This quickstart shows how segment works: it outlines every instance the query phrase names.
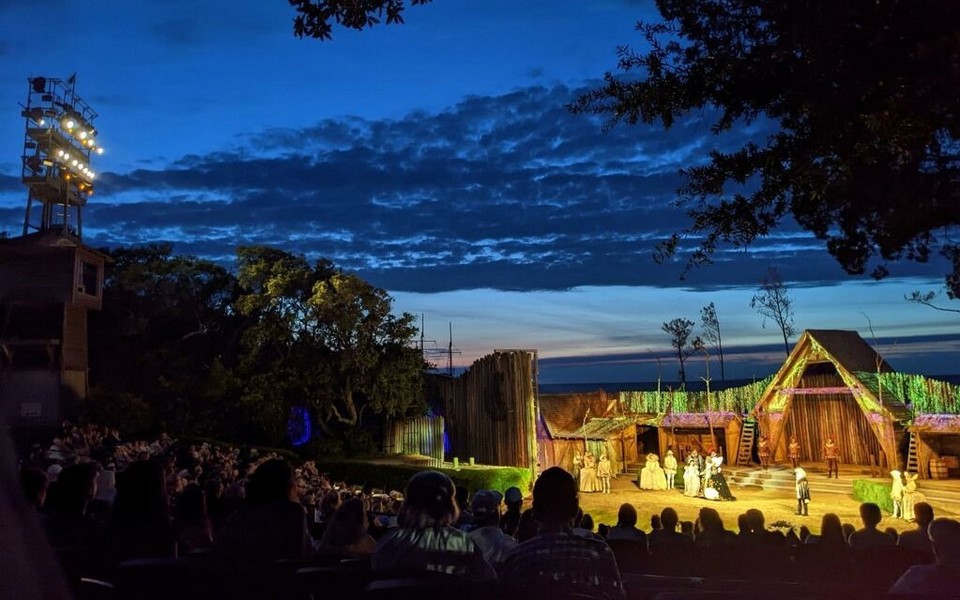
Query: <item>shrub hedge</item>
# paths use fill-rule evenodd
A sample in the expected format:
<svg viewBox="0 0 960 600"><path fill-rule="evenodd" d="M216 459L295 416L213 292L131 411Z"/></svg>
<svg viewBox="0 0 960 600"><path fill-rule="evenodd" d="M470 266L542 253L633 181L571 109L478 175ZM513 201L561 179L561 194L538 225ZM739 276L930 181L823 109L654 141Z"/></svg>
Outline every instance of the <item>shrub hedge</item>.
<svg viewBox="0 0 960 600"><path fill-rule="evenodd" d="M853 495L854 499L860 502L868 502L876 504L884 511L889 513L893 513L893 502L890 496L892 488L892 484L860 479L853 481Z"/></svg>
<svg viewBox="0 0 960 600"><path fill-rule="evenodd" d="M371 461L345 460L319 460L315 461L319 471L330 475L334 481L343 481L349 484L365 485L388 490L403 490L411 476L431 467ZM437 469L448 475L456 485L464 486L472 492L482 489L494 489L503 492L509 487L517 487L526 494L531 488L532 477L530 471L522 468L491 466L462 467L458 470L451 468Z"/></svg>

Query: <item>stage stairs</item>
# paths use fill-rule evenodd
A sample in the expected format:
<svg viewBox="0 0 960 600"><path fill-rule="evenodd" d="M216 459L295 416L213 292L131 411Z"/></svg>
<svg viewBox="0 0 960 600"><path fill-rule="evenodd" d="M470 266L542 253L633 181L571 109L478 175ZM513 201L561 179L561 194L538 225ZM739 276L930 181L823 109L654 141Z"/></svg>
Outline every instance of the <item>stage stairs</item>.
<svg viewBox="0 0 960 600"><path fill-rule="evenodd" d="M729 467L724 470L728 483L736 496L736 490L747 488L769 490L794 491L795 487L795 472L789 464L780 464L765 470L758 467ZM852 494L853 481L857 479L888 481L889 477L877 477L876 467L872 473L869 466L841 465L840 479L826 477L827 470L822 462L802 466L807 473L812 495L827 494L840 494L848 496ZM960 516L960 479L932 480L919 480L918 491L922 493L934 508L937 516Z"/></svg>

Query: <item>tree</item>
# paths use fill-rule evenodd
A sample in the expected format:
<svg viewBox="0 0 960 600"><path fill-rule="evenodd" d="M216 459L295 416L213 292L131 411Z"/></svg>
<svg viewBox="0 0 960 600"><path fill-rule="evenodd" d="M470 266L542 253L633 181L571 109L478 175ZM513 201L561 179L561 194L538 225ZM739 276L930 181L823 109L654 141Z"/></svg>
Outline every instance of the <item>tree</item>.
<svg viewBox="0 0 960 600"><path fill-rule="evenodd" d="M960 313L960 309L943 307L935 303L938 295L937 291L931 291L923 292L919 290L915 290L911 294L903 296L907 301L917 304L923 305L938 311ZM955 295L948 291L947 295L949 299L955 299Z"/></svg>
<svg viewBox="0 0 960 600"><path fill-rule="evenodd" d="M233 360L241 326L232 309L237 290L235 277L220 265L194 257L175 255L171 244L156 244L140 247L106 250L112 260L107 262L105 272L103 310L90 313L89 338L92 396L141 399L150 406L159 427L176 432L188 430L199 435L217 435L225 433L223 426L231 421L224 414L232 404L221 396L209 395L215 363ZM228 378L216 384L224 385Z"/></svg>
<svg viewBox="0 0 960 600"><path fill-rule="evenodd" d="M686 266L708 263L720 243L742 248L765 236L790 218L816 236L849 274L863 274L871 264L873 277L886 277L889 262L898 260L927 261L938 249L953 265L946 284L954 296L960 294L960 247L951 237L960 222L960 41L960 2L917 3L913 0L812 0L804 2L775 2L768 0L657 0L663 21L636 25L650 49L638 53L625 46L619 49L619 67L625 75L606 73L604 85L578 98L571 110L608 117L607 128L618 123L658 123L666 128L691 111L707 117L714 135L760 120L775 127L765 140L749 142L730 151L714 150L708 162L683 168L677 204L686 209L692 224L657 247L660 261L676 254L684 237L700 239Z"/></svg>
<svg viewBox="0 0 960 600"><path fill-rule="evenodd" d="M246 247L238 249L239 277L242 292L237 304L239 312L253 321L244 334L242 371L248 382L243 401L250 411L258 411L264 433L273 438L282 438L287 417L295 405L314 409L320 427L330 436L359 428L365 410L384 415L399 415L422 409L423 359L413 343L417 334L414 316L406 313L398 317L391 314L392 300L387 293L357 277L337 271L329 261L321 260L311 265L304 257L265 247Z"/></svg>
<svg viewBox="0 0 960 600"><path fill-rule="evenodd" d="M298 14L294 20L294 32L297 37L309 37L322 40L332 39L333 23L349 29L362 30L380 23L385 16L387 24L400 24L404 23L403 12L407 1L411 6L427 4L430 0L288 0Z"/></svg>
<svg viewBox="0 0 960 600"><path fill-rule="evenodd" d="M693 329L694 321L684 318L676 318L668 322L662 323L662 330L671 336L671 346L675 349L679 364L679 376L681 385L685 386L685 361L695 349L691 347L688 347L687 343Z"/></svg>
<svg viewBox="0 0 960 600"><path fill-rule="evenodd" d="M717 354L720 366L721 374L721 380L725 380L724 365L721 330L714 302L710 302L709 304L701 308L701 326L703 330L703 334L704 342L714 349Z"/></svg>
<svg viewBox="0 0 960 600"><path fill-rule="evenodd" d="M760 284L760 293L753 296L750 302L750 307L758 312L763 318L762 325L765 329L767 319L772 320L782 332L785 352L789 356L789 338L795 334L792 300L789 296L787 287L780 277L778 271L771 266Z"/></svg>

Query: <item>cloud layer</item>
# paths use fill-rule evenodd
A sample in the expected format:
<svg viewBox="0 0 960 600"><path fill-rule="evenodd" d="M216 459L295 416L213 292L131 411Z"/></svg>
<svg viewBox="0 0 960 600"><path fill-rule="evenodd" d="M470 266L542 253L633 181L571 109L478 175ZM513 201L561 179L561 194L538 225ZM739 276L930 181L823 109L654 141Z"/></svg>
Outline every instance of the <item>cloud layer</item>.
<svg viewBox="0 0 960 600"><path fill-rule="evenodd" d="M679 168L702 159L710 148L727 149L766 134L762 123L719 138L709 135L706 118L693 116L666 132L656 127L619 127L603 134L597 120L570 114L565 105L583 91L560 86L530 87L502 95L469 97L441 112L413 111L398 119L375 120L352 117L324 120L303 129L272 129L251 133L228 151L182 157L165 166L102 175L98 193L85 212L85 241L98 247L173 241L179 252L230 262L236 245L265 244L328 259L392 291L432 292L478 288L509 290L566 289L578 286L635 285L709 287L755 285L769 265L778 265L785 278L800 282L821 282L845 277L819 243L789 225L747 252L721 252L714 267L697 270L681 283L682 265L656 265L651 258L654 244L684 226L686 217L672 203ZM3 224L22 220L22 208L8 204L0 212ZM903 264L900 274L937 276L937 268ZM0 193L12 193L20 184L14 177L0 178Z"/></svg>

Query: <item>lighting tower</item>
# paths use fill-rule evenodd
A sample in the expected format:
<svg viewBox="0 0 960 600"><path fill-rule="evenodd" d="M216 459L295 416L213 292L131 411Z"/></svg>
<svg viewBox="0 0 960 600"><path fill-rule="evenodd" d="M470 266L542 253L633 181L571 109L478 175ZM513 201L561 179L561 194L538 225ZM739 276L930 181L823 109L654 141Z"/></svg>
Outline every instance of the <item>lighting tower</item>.
<svg viewBox="0 0 960 600"><path fill-rule="evenodd" d="M56 230L62 235L82 236L82 210L94 189L95 172L91 169L91 157L104 152L97 140L97 131L94 125L97 113L76 94L74 76L66 81L37 77L30 79L27 98L22 114L26 120L22 169L22 181L29 189L23 232Z"/></svg>
<svg viewBox="0 0 960 600"><path fill-rule="evenodd" d="M94 123L97 115L75 92L75 76L65 80L37 77L29 78L26 102L21 105L25 128L21 178L28 190L22 236L0 240L0 409L10 425L54 425L62 418L71 417L78 401L86 397L88 388L87 311L101 309L104 266L109 257L82 243L82 211L94 189L95 174L90 160L102 152Z"/></svg>

